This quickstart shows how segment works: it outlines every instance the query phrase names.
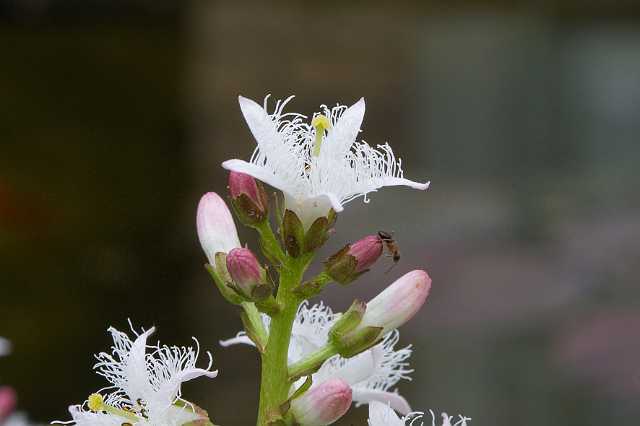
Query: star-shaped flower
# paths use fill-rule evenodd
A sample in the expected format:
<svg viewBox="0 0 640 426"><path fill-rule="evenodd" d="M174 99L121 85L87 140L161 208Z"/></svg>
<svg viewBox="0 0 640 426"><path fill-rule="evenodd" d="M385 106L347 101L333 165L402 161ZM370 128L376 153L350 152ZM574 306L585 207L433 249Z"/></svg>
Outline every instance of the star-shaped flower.
<svg viewBox="0 0 640 426"><path fill-rule="evenodd" d="M365 100L361 99L350 107L338 105L332 108L321 106L322 112L314 114L311 124L305 122L306 117L300 114L283 112L284 107L293 97L277 102L274 110L271 114L267 112L268 95L262 107L252 100L239 96L239 102L242 113L257 143L256 148L249 162L237 159L225 161L222 165L229 170L248 174L284 192L286 207L296 213L307 227L315 218L326 215L331 207L337 212L342 211L345 203L362 196L367 202L367 194L386 186L406 186L425 191L430 183L419 183L404 178L400 159L396 159L390 146L386 144L373 148L365 142L356 140L362 123L365 111Z"/></svg>
<svg viewBox="0 0 640 426"><path fill-rule="evenodd" d="M98 361L94 368L112 384L110 386L93 395L82 405L76 405L69 408L73 421L67 422L80 426L119 426L123 424L163 426L180 426L190 422L203 419L203 415L190 403L181 399L181 383L203 376L211 378L216 377L218 371L211 371L212 359L209 352L209 364L206 369L194 367L200 351L196 341L196 348L160 345L148 346L147 339L155 331L153 327L136 335L135 340L131 340L128 335L112 327L108 329L112 335L114 342L111 353L102 352L96 356ZM148 348L153 350L147 353Z"/></svg>
<svg viewBox="0 0 640 426"><path fill-rule="evenodd" d="M396 329L385 335L381 343L349 359L337 355L328 359L312 377L314 387L330 380L340 379L351 385L353 401L357 406L377 401L389 404L396 410L404 414L410 413L411 409L407 401L395 391L390 390L402 379L409 379L410 370L406 361L411 355L410 346L396 350L394 348L400 336ZM289 364L295 363L326 345L329 331L337 317L330 308L321 303L311 306L305 302L300 306L293 326L289 354ZM234 338L220 342L224 346L235 344L253 344L243 331ZM263 314L263 320L268 330L269 317Z"/></svg>
<svg viewBox="0 0 640 426"><path fill-rule="evenodd" d="M390 406L379 402L373 402L369 404L369 413L368 426L424 426L423 419L425 413L419 412L410 413L403 417L399 417ZM457 420L445 413L441 413L442 421L441 426L467 426L467 422L472 419L460 415ZM432 410L429 411L432 420L431 425L436 426L436 417Z"/></svg>

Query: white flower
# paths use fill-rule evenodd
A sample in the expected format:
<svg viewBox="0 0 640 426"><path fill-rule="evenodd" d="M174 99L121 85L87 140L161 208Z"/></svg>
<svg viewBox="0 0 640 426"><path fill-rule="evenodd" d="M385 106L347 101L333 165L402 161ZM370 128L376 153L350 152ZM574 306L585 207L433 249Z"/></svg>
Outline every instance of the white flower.
<svg viewBox="0 0 640 426"><path fill-rule="evenodd" d="M239 101L243 115L258 145L249 162L236 159L226 161L221 165L226 169L248 174L284 192L286 207L296 212L307 227L315 218L327 215L331 207L337 212L344 210L342 205L362 195L367 203L367 194L385 186L407 186L425 191L430 183L420 183L404 179L400 159L396 159L390 146L386 144L373 148L363 141L356 141L365 112L365 103L363 98L350 107L338 105L332 108L322 105L322 112L315 114L311 125L304 122L305 116L297 113L283 113L283 109L293 96L277 103L272 114L267 113L267 96L262 107L254 101L240 96Z"/></svg>
<svg viewBox="0 0 640 426"><path fill-rule="evenodd" d="M0 356L5 356L9 354L10 354L12 346L11 347L11 342L5 338L1 337L0 338Z"/></svg>
<svg viewBox="0 0 640 426"><path fill-rule="evenodd" d="M217 252L222 252L227 253L235 248L240 247L237 231L232 215L223 199L217 194L213 192L209 192L202 196L198 206L196 219L198 236L202 247L211 265L215 265L215 256Z"/></svg>
<svg viewBox="0 0 640 426"><path fill-rule="evenodd" d="M82 405L71 406L69 410L73 419L70 423L80 426L119 426L123 424L163 426L178 426L202 418L191 404L181 399L181 383L203 376L214 378L218 371L211 371L212 359L209 352L209 364L206 369L196 368L195 364L199 354L199 347L196 339L196 349L189 347L170 347L165 345L147 346L147 338L156 330L152 328L139 334L134 331L136 337L133 342L128 335L113 328L109 329L114 341L111 353L102 352L96 356L98 361L94 368L112 384L112 385L93 395ZM151 353L146 353L147 348L152 349Z"/></svg>
<svg viewBox="0 0 640 426"><path fill-rule="evenodd" d="M425 413L419 412L410 413L401 418L397 415L391 407L385 404L378 402L373 402L369 404L369 413L368 426L404 426L408 424L410 426L424 426L423 417ZM441 426L467 426L467 422L472 419L460 415L457 420L445 413L441 413L442 421ZM430 415L432 420L431 425L436 426L436 417L433 411L429 410Z"/></svg>
<svg viewBox="0 0 640 426"><path fill-rule="evenodd" d="M398 330L394 330L385 335L381 343L357 356L347 359L337 355L328 359L312 377L314 387L328 380L342 379L352 387L352 399L357 406L375 401L379 401L388 404L401 413L406 414L412 410L406 400L395 391L390 390L402 379L408 379L411 372L406 361L412 355L410 346L397 350L393 349L399 338ZM300 360L321 348L327 343L329 330L338 317L332 310L321 303L310 307L305 301L299 308L293 327L288 356L290 364ZM243 331L234 338L220 342L223 347L235 344L253 344ZM262 315L265 325L268 329L269 317ZM299 386L304 378L294 385Z"/></svg>

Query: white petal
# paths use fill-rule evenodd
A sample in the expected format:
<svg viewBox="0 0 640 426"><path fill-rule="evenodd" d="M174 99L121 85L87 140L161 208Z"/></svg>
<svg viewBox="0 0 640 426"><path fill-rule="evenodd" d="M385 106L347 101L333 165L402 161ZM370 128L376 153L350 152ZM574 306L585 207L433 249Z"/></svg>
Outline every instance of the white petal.
<svg viewBox="0 0 640 426"><path fill-rule="evenodd" d="M226 347L238 344L243 344L252 346L256 346L253 342L248 336L239 334L239 335L233 338L228 339L224 340L220 340L219 343L221 346Z"/></svg>
<svg viewBox="0 0 640 426"><path fill-rule="evenodd" d="M155 330L155 326L151 328L138 336L131 346L127 359L123 359L124 364L123 371L126 381L124 389L129 397L134 401L139 398L146 400L153 395L154 391L149 379L149 373L146 361L146 345L147 339Z"/></svg>
<svg viewBox="0 0 640 426"><path fill-rule="evenodd" d="M411 188L420 190L424 190L428 189L430 185L430 181L423 183L412 181L404 178L390 177L386 177L383 181L383 186L407 186Z"/></svg>
<svg viewBox="0 0 640 426"><path fill-rule="evenodd" d="M164 413L162 413L161 420L163 424L170 425L183 425L187 423L202 419L202 416L195 412L193 408L187 404L186 406L180 407L173 405L169 406ZM152 424L155 424L151 421L154 419L149 419Z"/></svg>
<svg viewBox="0 0 640 426"><path fill-rule="evenodd" d="M394 410L404 415L410 414L411 410L410 406L405 398L394 392L389 392L358 387L353 387L353 400L357 405L364 404L368 404L374 401L381 402L385 404L389 404Z"/></svg>
<svg viewBox="0 0 640 426"><path fill-rule="evenodd" d="M124 420L120 417L102 413L95 413L88 411L83 411L80 405L69 406L69 411L76 426L121 426Z"/></svg>
<svg viewBox="0 0 640 426"><path fill-rule="evenodd" d="M295 198L287 193L285 191L285 208L295 212L307 230L316 219L327 215L332 207L337 213L343 210L343 209L338 198L333 194L327 193L309 198Z"/></svg>
<svg viewBox="0 0 640 426"><path fill-rule="evenodd" d="M238 99L242 113L254 137L259 145L268 145L278 142L280 139L273 121L262 107L254 101L239 95Z"/></svg>
<svg viewBox="0 0 640 426"><path fill-rule="evenodd" d="M317 372L319 380L325 380L329 378L339 378L345 381L352 386L365 381L371 377L375 373L378 362L377 357L373 350L369 350L347 360L340 366L336 368L330 363L325 363L321 369Z"/></svg>
<svg viewBox="0 0 640 426"><path fill-rule="evenodd" d="M399 418L395 412L386 404L377 401L373 401L369 406L369 417L368 422L369 426L405 426L404 420Z"/></svg>
<svg viewBox="0 0 640 426"><path fill-rule="evenodd" d="M350 149L351 145L355 142L361 127L365 111L365 102L363 97L345 111L342 114L333 127L329 131L321 147L321 156L328 156L333 159L343 158Z"/></svg>
<svg viewBox="0 0 640 426"><path fill-rule="evenodd" d="M281 179L270 170L268 168L259 166L239 159L233 159L222 162L222 167L227 170L244 173L249 175L269 185L286 193L290 193L291 189L283 179Z"/></svg>

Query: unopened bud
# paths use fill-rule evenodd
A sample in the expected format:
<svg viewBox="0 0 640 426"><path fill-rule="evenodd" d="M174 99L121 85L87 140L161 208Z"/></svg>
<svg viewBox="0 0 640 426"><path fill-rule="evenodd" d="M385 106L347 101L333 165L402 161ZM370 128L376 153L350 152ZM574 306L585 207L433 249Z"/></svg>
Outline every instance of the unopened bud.
<svg viewBox="0 0 640 426"><path fill-rule="evenodd" d="M262 185L251 176L244 173L231 171L229 175L228 185L234 208L240 220L247 225L256 225L262 222L267 218L268 208L268 202L265 190Z"/></svg>
<svg viewBox="0 0 640 426"><path fill-rule="evenodd" d="M372 235L363 238L352 244L346 246L341 250L329 258L325 263L325 272L337 282L342 284L346 284L352 281L365 272L376 262L382 253L383 249L383 241L376 235Z"/></svg>
<svg viewBox="0 0 640 426"><path fill-rule="evenodd" d="M420 270L414 270L401 277L379 294L373 299L367 303L366 310L358 329L369 326L383 328L383 334L389 331L397 328L405 323L415 315L425 302L431 287L431 280L426 271Z"/></svg>
<svg viewBox="0 0 640 426"><path fill-rule="evenodd" d="M320 426L329 425L335 422L345 414L351 406L352 400L352 390L348 383L341 379L331 379L314 386L305 393L291 402L291 410L297 423L307 426Z"/></svg>
<svg viewBox="0 0 640 426"><path fill-rule="evenodd" d="M356 258L357 264L355 272L360 273L370 268L378 259L381 255L383 250L383 243L378 235L370 235L350 245L348 254Z"/></svg>
<svg viewBox="0 0 640 426"><path fill-rule="evenodd" d="M202 247L211 265L215 264L215 254L219 252L227 253L240 245L235 224L227 206L220 196L213 192L209 192L202 197L199 203L197 213L197 230L199 239Z"/></svg>
<svg viewBox="0 0 640 426"><path fill-rule="evenodd" d="M6 387L0 387L0 423L4 420L11 415L14 410L16 405L17 399L15 391L12 388L4 386Z"/></svg>
<svg viewBox="0 0 640 426"><path fill-rule="evenodd" d="M226 266L229 273L238 292L248 298L258 300L265 298L271 293L271 288L267 283L265 271L260 265L254 254L248 248L235 248L229 252L226 258Z"/></svg>

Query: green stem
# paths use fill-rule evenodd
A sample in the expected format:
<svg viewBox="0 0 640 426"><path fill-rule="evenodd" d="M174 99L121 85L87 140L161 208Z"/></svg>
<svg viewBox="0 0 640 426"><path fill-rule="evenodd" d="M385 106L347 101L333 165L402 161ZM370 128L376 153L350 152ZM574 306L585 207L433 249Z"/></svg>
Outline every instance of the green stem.
<svg viewBox="0 0 640 426"><path fill-rule="evenodd" d="M286 256L281 247L267 219L261 223L255 226L256 231L259 233L262 251L270 262L280 264L284 263L286 259Z"/></svg>
<svg viewBox="0 0 640 426"><path fill-rule="evenodd" d="M248 302L242 302L242 306L246 314L249 321L251 322L253 330L255 330L256 337L260 340L262 348L266 344L268 337L267 333L264 327L260 313L256 307L254 303Z"/></svg>
<svg viewBox="0 0 640 426"><path fill-rule="evenodd" d="M288 258L281 270L280 281L277 297L277 302L282 307L281 311L271 317L268 342L262 357L262 364L260 398L258 421L258 426L266 426L270 419L270 415L287 399L291 384L288 373L288 351L292 328L299 304L302 300L292 292L300 283L305 270L312 256L307 256L299 259Z"/></svg>
<svg viewBox="0 0 640 426"><path fill-rule="evenodd" d="M294 364L289 367L289 376L291 380L295 380L303 376L311 374L317 370L321 366L324 361L338 353L337 348L330 344L322 348Z"/></svg>

